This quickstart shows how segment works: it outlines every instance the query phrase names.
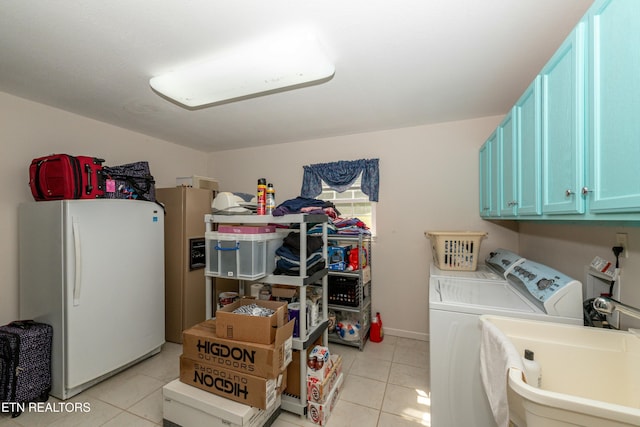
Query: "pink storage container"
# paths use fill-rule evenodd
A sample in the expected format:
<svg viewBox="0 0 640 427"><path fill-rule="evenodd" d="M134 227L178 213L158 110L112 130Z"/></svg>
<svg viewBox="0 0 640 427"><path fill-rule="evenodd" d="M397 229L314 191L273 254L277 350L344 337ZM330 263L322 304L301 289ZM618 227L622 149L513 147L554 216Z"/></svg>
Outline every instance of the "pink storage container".
<svg viewBox="0 0 640 427"><path fill-rule="evenodd" d="M225 225L219 225L218 232L222 233L245 234L254 234L273 233L276 231L276 227L272 226L247 226Z"/></svg>

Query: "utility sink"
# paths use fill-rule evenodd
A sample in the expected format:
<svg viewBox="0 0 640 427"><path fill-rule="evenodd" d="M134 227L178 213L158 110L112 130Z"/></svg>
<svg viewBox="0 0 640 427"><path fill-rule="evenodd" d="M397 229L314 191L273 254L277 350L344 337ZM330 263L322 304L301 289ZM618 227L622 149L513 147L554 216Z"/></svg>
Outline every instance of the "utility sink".
<svg viewBox="0 0 640 427"><path fill-rule="evenodd" d="M536 388L526 383L519 369L510 369L507 378L507 394L510 420L518 427L591 426L595 427L640 426L640 337L633 332L611 330L539 321L493 316L482 316L483 320L493 323L514 346L518 354L522 355L525 348L533 351L542 371L541 388Z"/></svg>

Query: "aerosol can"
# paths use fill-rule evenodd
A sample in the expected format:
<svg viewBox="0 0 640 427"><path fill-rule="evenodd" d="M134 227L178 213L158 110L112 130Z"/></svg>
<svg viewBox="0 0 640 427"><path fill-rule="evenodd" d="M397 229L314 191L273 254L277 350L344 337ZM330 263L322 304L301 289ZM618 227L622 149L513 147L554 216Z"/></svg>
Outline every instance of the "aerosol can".
<svg viewBox="0 0 640 427"><path fill-rule="evenodd" d="M267 184L265 178L259 178L257 186L257 215L266 215L266 196Z"/></svg>

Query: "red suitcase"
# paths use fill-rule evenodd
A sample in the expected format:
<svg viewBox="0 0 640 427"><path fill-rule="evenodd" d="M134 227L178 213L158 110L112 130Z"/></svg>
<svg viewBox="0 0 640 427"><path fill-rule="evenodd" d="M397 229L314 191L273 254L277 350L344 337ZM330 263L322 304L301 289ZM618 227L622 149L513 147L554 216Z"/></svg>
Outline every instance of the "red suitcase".
<svg viewBox="0 0 640 427"><path fill-rule="evenodd" d="M104 178L102 170L103 159L85 156L72 156L64 154L56 154L33 159L29 168L30 188L35 201L70 199L91 199L104 197Z"/></svg>

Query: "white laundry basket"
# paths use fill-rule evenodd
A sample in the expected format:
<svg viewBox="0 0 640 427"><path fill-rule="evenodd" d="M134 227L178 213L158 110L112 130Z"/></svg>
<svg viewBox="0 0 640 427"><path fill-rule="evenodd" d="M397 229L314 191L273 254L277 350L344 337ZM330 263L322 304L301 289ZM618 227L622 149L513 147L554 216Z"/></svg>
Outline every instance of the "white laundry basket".
<svg viewBox="0 0 640 427"><path fill-rule="evenodd" d="M481 240L489 234L485 232L470 232L425 232L425 236L431 239L433 260L437 267L443 270L476 271L477 267L477 263Z"/></svg>

